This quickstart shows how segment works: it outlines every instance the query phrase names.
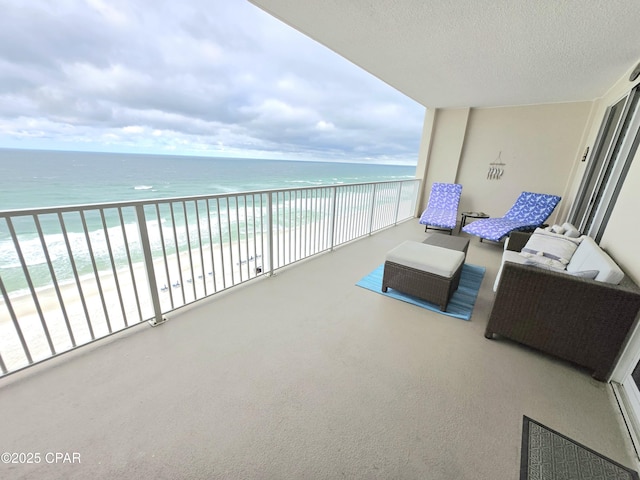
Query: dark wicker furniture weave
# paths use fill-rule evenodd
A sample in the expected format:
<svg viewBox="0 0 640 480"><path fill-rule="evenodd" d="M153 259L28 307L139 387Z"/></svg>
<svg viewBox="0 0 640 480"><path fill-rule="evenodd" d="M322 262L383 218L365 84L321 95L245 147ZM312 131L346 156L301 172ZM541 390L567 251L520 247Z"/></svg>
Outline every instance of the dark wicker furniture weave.
<svg viewBox="0 0 640 480"><path fill-rule="evenodd" d="M386 292L389 287L399 291L422 299L429 302L439 305L441 311L445 311L449 301L454 291L458 288L463 262L450 279L392 262L385 261L382 285L382 291Z"/></svg>
<svg viewBox="0 0 640 480"><path fill-rule="evenodd" d="M542 269L532 266L505 262L495 300L485 332L486 338L492 338L495 333L589 369L596 380L607 381L610 377L617 358L640 311L640 288L627 277L618 285L609 284ZM528 233L512 232L508 244L508 250L520 251L529 237Z"/></svg>

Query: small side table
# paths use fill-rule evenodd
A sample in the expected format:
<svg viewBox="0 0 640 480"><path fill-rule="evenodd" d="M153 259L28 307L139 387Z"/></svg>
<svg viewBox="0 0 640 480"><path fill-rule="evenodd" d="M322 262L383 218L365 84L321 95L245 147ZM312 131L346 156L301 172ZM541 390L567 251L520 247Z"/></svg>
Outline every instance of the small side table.
<svg viewBox="0 0 640 480"><path fill-rule="evenodd" d="M480 219L489 218L491 217L483 212L462 212L461 215L460 232L465 225L467 221L467 218Z"/></svg>

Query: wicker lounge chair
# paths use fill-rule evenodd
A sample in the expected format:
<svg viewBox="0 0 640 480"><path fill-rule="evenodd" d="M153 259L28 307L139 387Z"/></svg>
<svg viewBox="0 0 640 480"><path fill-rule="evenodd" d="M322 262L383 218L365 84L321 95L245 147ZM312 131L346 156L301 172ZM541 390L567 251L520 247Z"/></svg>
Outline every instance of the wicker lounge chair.
<svg viewBox="0 0 640 480"><path fill-rule="evenodd" d="M433 183L427 207L421 216L419 223L425 225L425 232L429 228L447 231L451 234L456 225L458 207L462 189L462 185L445 183Z"/></svg>
<svg viewBox="0 0 640 480"><path fill-rule="evenodd" d="M555 195L526 192L522 192L514 204L506 213L503 217L482 219L477 220L463 228L463 232L478 236L482 239L486 239L498 242L504 239L510 232L514 231L533 230L542 225L551 214L561 199L561 197Z"/></svg>

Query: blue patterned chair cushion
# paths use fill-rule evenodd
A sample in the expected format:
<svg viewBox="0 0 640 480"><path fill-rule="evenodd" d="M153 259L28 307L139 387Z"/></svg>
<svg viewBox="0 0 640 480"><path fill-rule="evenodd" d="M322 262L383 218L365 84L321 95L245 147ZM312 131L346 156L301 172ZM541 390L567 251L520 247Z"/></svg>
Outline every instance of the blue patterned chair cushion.
<svg viewBox="0 0 640 480"><path fill-rule="evenodd" d="M500 241L512 231L533 229L542 225L551 214L561 199L561 197L555 195L543 194L528 192L522 192L514 204L503 217L498 218L480 219L464 227L463 231L470 234L478 236L482 238L494 241Z"/></svg>
<svg viewBox="0 0 640 480"><path fill-rule="evenodd" d="M433 183L428 203L426 210L422 214L419 223L424 225L453 230L456 225L458 207L462 189L462 185L445 183Z"/></svg>

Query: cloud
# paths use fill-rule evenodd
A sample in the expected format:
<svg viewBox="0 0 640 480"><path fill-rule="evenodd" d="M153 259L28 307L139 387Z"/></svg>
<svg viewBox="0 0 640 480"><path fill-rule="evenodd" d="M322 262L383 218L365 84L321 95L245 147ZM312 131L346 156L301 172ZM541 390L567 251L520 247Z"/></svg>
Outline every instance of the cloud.
<svg viewBox="0 0 640 480"><path fill-rule="evenodd" d="M0 28L0 142L8 147L192 153L203 152L252 157L292 158L320 160L389 161L415 164L420 138L424 108L357 67L243 0L193 0L186 2L139 0L63 0L56 2L41 0L4 0Z"/></svg>
<svg viewBox="0 0 640 480"><path fill-rule="evenodd" d="M335 125L331 122L327 122L323 120L319 120L316 125L316 129L322 131L326 131L335 130Z"/></svg>
<svg viewBox="0 0 640 480"><path fill-rule="evenodd" d="M106 3L102 0L87 0L86 2L89 7L92 8L101 15L109 22L118 25L122 25L127 24L129 20L127 16L117 9Z"/></svg>

